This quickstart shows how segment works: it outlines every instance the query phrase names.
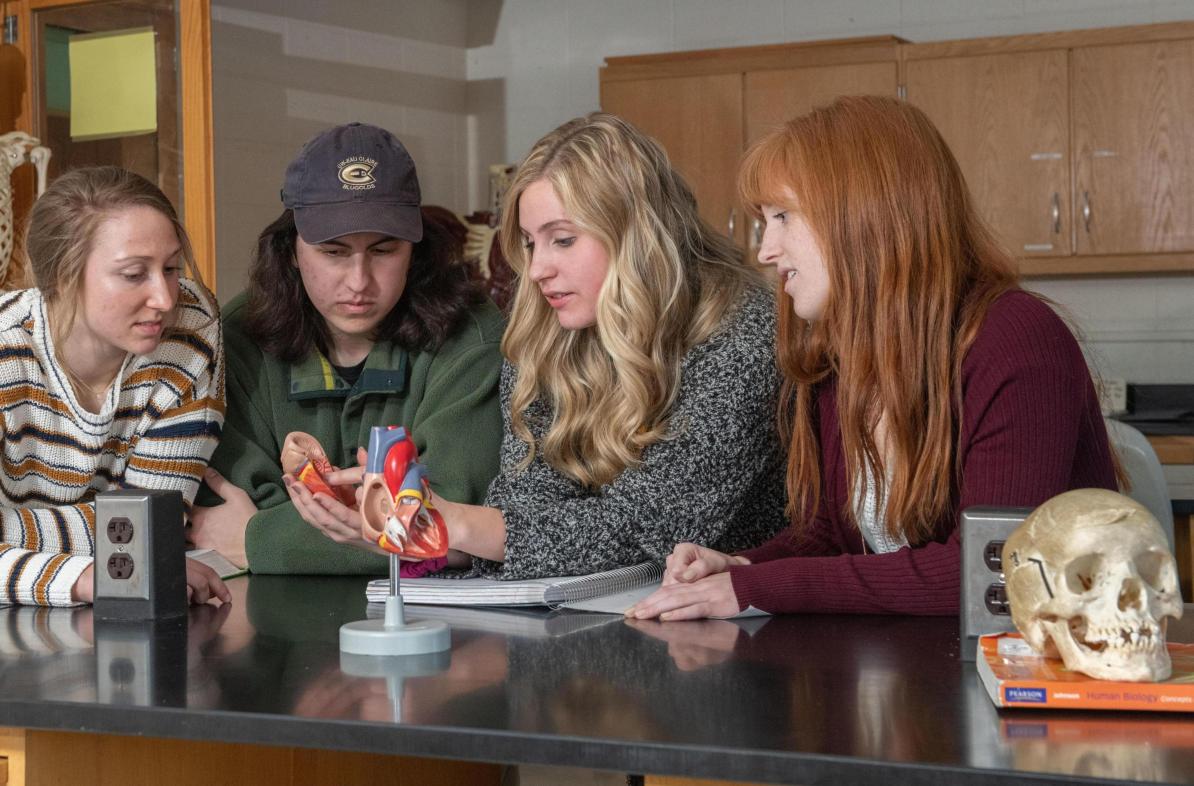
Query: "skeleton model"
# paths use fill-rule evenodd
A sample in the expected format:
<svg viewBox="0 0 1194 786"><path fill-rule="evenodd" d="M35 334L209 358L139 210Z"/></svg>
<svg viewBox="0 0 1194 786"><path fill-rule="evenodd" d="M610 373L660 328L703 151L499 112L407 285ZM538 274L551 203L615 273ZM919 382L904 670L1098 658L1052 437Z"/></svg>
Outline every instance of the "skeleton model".
<svg viewBox="0 0 1194 786"><path fill-rule="evenodd" d="M1002 556L1012 620L1029 645L1050 657L1060 656L1067 668L1100 679L1139 682L1165 680L1172 671L1165 639L1167 617L1180 618L1183 610L1175 562L1161 527L1145 507L1124 495L1102 489L1083 489L1060 494L1037 508L1007 540Z"/></svg>
<svg viewBox="0 0 1194 786"><path fill-rule="evenodd" d="M38 140L20 131L0 135L0 284L6 280L14 248L16 231L13 213L13 196L11 182L12 171L27 162L35 166L37 173L37 196L41 195L46 188L47 168L51 153L49 149L40 145Z"/></svg>

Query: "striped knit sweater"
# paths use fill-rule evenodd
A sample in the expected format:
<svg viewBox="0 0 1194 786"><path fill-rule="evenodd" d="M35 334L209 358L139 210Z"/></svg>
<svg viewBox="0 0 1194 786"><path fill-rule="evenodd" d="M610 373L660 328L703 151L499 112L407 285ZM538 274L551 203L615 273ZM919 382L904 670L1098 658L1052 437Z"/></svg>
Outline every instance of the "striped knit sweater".
<svg viewBox="0 0 1194 786"><path fill-rule="evenodd" d="M218 310L211 296L190 281L181 282L178 323L151 354L128 357L99 414L83 409L55 357L43 298L36 288L0 295L0 495L0 604L71 605L71 589L94 555L94 494L114 488L148 488L181 491L188 502L194 497L206 464L219 439L224 411L222 338Z"/></svg>

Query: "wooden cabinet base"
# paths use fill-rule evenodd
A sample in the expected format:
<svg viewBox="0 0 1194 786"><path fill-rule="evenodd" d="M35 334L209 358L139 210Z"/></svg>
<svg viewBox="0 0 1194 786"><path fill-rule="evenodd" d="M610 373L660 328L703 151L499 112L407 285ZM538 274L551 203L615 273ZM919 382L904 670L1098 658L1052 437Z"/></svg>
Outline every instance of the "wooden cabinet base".
<svg viewBox="0 0 1194 786"><path fill-rule="evenodd" d="M9 766L8 781L12 786L72 786L81 782L98 786L135 786L168 783L172 786L215 786L232 783L241 786L320 786L331 783L346 786L408 786L435 784L466 786L501 783L500 765L310 749L50 731L0 729L0 756L7 756ZM23 753L23 762L14 759L13 750Z"/></svg>
<svg viewBox="0 0 1194 786"><path fill-rule="evenodd" d="M707 780L692 778L670 778L664 775L647 775L642 781L643 786L763 786L763 784L747 784L741 781Z"/></svg>
<svg viewBox="0 0 1194 786"><path fill-rule="evenodd" d="M1191 525L1193 517L1186 515L1174 515L1174 556L1178 567L1180 588L1183 601L1187 603L1194 602L1194 545L1191 538Z"/></svg>
<svg viewBox="0 0 1194 786"><path fill-rule="evenodd" d="M0 761L4 762L0 770L0 786L24 786L25 731L21 729L17 729L0 727Z"/></svg>

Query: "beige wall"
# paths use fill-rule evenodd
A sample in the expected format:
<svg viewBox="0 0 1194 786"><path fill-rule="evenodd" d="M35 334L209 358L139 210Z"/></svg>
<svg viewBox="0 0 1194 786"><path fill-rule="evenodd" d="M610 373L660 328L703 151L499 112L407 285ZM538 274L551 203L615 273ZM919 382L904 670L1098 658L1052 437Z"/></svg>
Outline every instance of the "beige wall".
<svg viewBox="0 0 1194 786"><path fill-rule="evenodd" d="M325 127L355 120L377 124L394 132L409 149L417 165L425 201L460 210L467 208L466 67L467 3L463 0L387 0L327 3L316 0L217 0L212 9L213 84L218 296L224 302L243 288L256 234L282 211L279 195L284 168L305 141Z"/></svg>
<svg viewBox="0 0 1194 786"><path fill-rule="evenodd" d="M488 195L486 166L520 159L535 139L567 119L598 108L598 70L605 56L891 33L920 41L1194 19L1194 0L720 0L345 0L336 3L296 0L214 0L213 35L219 295L224 300L240 288L254 236L279 210L278 193L283 167L304 140L323 127L356 118L388 126L409 144L419 165L427 199L463 211L484 208ZM1084 348L1103 373L1140 382L1194 382L1194 276L1062 280L1032 284L1068 308L1085 334Z"/></svg>
<svg viewBox="0 0 1194 786"><path fill-rule="evenodd" d="M598 108L598 70L606 56L760 44L893 33L913 42L1194 19L1194 0L506 0L471 0L468 69L469 89L502 99L473 114L475 145L486 152L480 163L518 159L538 137L565 120ZM1088 357L1106 375L1141 382L1194 382L1194 276L1056 280L1031 285L1067 307L1084 333ZM484 178L476 165L469 185L475 194L483 193Z"/></svg>

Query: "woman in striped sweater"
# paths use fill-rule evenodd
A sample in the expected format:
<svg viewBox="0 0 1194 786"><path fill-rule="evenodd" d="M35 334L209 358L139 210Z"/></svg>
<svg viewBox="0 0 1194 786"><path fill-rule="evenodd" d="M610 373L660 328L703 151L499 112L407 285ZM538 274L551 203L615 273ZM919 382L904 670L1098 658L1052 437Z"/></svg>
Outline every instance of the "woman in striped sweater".
<svg viewBox="0 0 1194 786"><path fill-rule="evenodd" d="M25 245L37 288L0 295L0 583L0 604L69 605L92 600L96 492L120 488L179 490L188 502L193 498L220 433L223 416L223 356L217 305L203 285L180 278L183 265L191 261L190 244L171 204L158 188L140 176L113 166L75 170L59 177L33 207ZM210 568L187 561L188 594L193 602L229 599L228 591Z"/></svg>

